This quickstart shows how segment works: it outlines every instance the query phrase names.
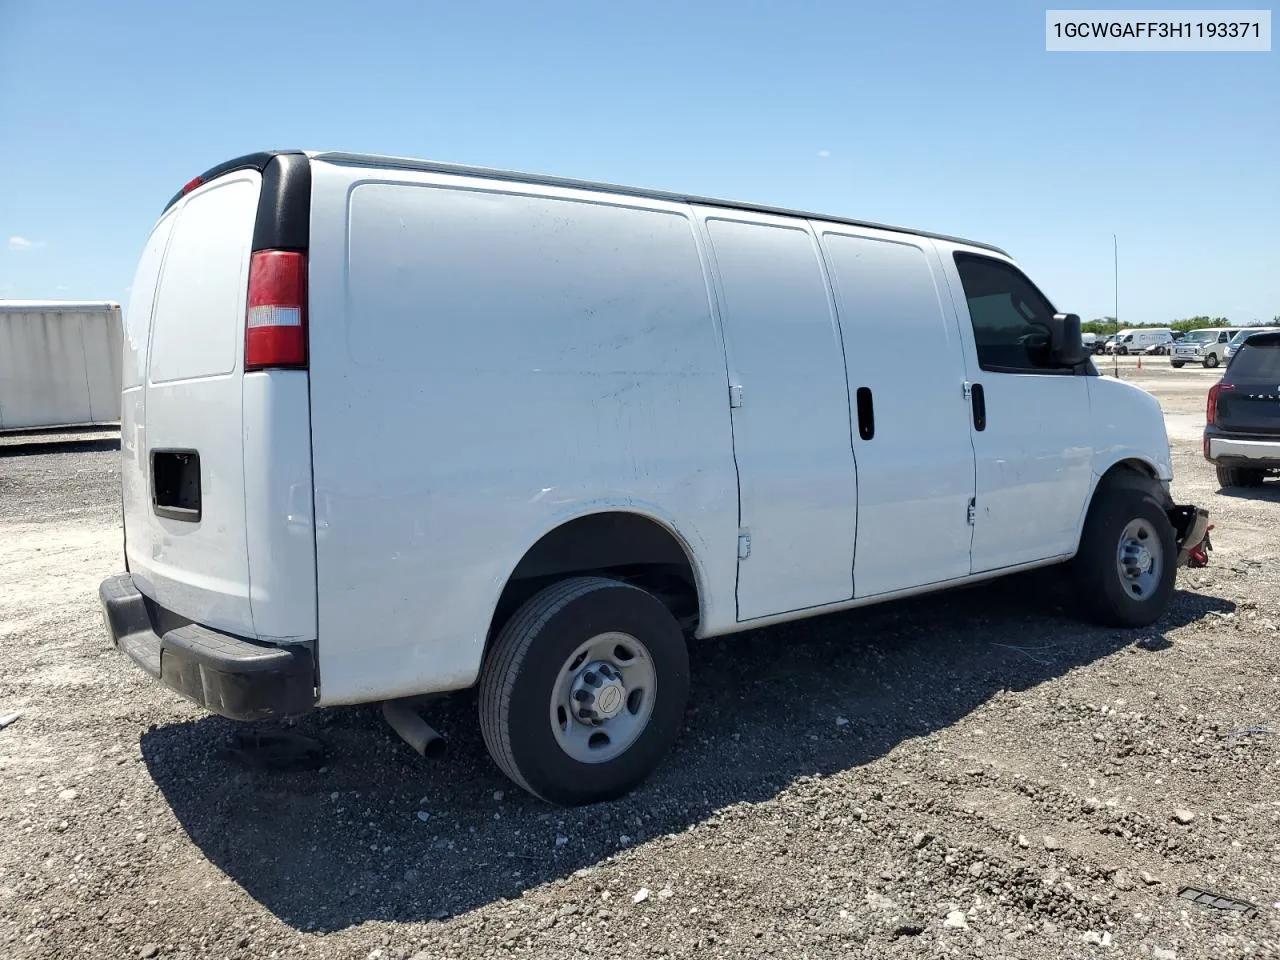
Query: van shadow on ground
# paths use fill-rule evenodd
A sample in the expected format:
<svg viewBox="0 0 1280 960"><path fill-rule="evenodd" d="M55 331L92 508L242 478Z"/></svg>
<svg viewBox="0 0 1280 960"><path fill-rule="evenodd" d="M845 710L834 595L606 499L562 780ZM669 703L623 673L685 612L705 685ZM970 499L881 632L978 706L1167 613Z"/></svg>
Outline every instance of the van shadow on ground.
<svg viewBox="0 0 1280 960"><path fill-rule="evenodd" d="M327 744L327 766L318 771L287 773L247 770L221 752L239 726L216 717L154 729L142 737L142 752L151 774L186 831L208 859L287 924L303 930L333 931L369 920L429 920L462 913L601 862L624 846L683 831L729 803L765 801L799 777L846 770L878 759L903 740L946 728L1002 690L1024 690L1139 641L1152 657L1169 644L1162 633L1234 604L1179 590L1166 618L1154 629L1131 632L1085 628L1065 615L1049 576L1033 574L966 590L815 619L693 645L693 694L682 740L657 774L635 794L617 802L573 810L550 808L509 784L488 760L478 733L473 695L461 695L429 704L424 715L452 740L445 759L423 762L386 727L373 707L321 711L301 719L295 729Z"/></svg>

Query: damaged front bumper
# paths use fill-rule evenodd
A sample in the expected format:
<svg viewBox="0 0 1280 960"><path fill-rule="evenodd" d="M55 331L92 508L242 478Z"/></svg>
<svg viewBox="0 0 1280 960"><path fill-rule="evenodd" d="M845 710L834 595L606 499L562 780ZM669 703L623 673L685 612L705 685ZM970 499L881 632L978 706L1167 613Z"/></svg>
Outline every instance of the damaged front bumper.
<svg viewBox="0 0 1280 960"><path fill-rule="evenodd" d="M1209 534L1213 527L1209 522L1209 515L1206 509L1191 505L1173 505L1166 511L1175 532L1176 543L1178 548L1177 566L1202 567L1208 565L1208 552L1212 550Z"/></svg>

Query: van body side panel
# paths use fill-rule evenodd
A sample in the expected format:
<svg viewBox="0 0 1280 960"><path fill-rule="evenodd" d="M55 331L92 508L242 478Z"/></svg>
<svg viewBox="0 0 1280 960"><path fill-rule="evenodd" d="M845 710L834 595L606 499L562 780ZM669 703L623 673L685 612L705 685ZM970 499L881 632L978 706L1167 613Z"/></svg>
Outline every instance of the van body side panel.
<svg viewBox="0 0 1280 960"><path fill-rule="evenodd" d="M308 376L303 370L268 370L245 373L243 384L244 492L250 595L254 629L258 639L276 643L302 642L316 639L315 550L311 463L311 441Z"/></svg>
<svg viewBox="0 0 1280 960"><path fill-rule="evenodd" d="M804 221L699 208L709 240L731 382L740 390L741 404L733 409L734 446L739 476L741 526L748 539L739 564L737 592L738 619L746 620L848 600L853 596L853 560L857 521L858 485L851 440L849 406L841 341L815 239Z"/></svg>
<svg viewBox="0 0 1280 960"><path fill-rule="evenodd" d="M704 590L731 598L736 564L737 502L725 366L688 209L676 204L426 172L388 171L313 161L309 301L321 704L353 702L468 686L477 674L495 602L523 553L545 533L574 516L616 509L651 515L676 533L691 555Z"/></svg>
<svg viewBox="0 0 1280 960"><path fill-rule="evenodd" d="M931 243L897 235L815 223L829 267L846 348L849 392L856 397L859 389L869 390L875 430L871 437L855 436L859 486L857 554L853 570L857 597L866 597L969 575L972 529L966 515L975 485L974 453L970 435L970 409L963 393L965 369L959 330ZM887 332L904 347L889 364L878 347Z"/></svg>
<svg viewBox="0 0 1280 960"><path fill-rule="evenodd" d="M1110 377L1083 378L1087 383L1093 453L1091 470L1095 477L1100 477L1113 465L1124 460L1136 460L1147 464L1161 480L1170 481L1173 476L1170 448L1163 414L1158 399L1135 384Z"/></svg>
<svg viewBox="0 0 1280 960"><path fill-rule="evenodd" d="M130 570L137 588L163 607L206 626L241 636L254 636L250 601L243 458L241 356L250 249L261 181L258 171L232 173L192 192L176 206L152 314L145 384L145 429L125 442L126 537ZM198 454L198 468L191 473L188 494L198 493L199 515L181 519L164 513L165 488L156 484L156 458L185 457ZM136 326L131 316L126 375L136 374Z"/></svg>

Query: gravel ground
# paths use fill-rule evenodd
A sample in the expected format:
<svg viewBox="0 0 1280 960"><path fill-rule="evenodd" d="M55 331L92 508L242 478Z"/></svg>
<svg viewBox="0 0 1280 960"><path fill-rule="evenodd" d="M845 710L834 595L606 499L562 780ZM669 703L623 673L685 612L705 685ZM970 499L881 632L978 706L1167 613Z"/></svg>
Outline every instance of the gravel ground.
<svg viewBox="0 0 1280 960"><path fill-rule="evenodd" d="M412 958L559 957L1280 957L1280 734L1280 677L1280 484L1225 496L1198 451L1204 395L1215 374L1126 358L1121 371L1161 396L1175 448L1176 496L1209 506L1216 526L1211 567L1183 572L1169 615L1153 629L1131 633L1084 627L1071 618L1050 572L695 645L692 710L676 752L640 793L620 802L571 812L546 807L507 783L484 756L469 695L431 702L425 713L452 740L445 759L424 763L393 736L370 707L307 716L293 728L324 743L324 767L294 773L253 769L227 751L238 728L167 693L105 644L95 587L121 564L117 453L111 441L79 436L67 444L0 444L0 713L24 713L0 734L0 957ZM1185 884L1248 900L1260 908L1253 918L1178 899Z"/></svg>

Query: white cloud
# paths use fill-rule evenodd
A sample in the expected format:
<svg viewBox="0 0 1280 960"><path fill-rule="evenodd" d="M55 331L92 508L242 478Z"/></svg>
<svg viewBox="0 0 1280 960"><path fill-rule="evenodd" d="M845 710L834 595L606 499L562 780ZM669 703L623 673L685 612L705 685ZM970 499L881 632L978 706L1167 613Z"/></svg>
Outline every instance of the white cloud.
<svg viewBox="0 0 1280 960"><path fill-rule="evenodd" d="M823 158L829 158L831 155L831 151L827 149L823 149L818 151L818 157Z"/></svg>
<svg viewBox="0 0 1280 960"><path fill-rule="evenodd" d="M19 236L12 236L8 238L7 246L10 251L26 251L39 248L44 246L43 241L35 241Z"/></svg>

